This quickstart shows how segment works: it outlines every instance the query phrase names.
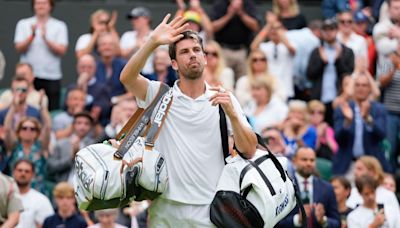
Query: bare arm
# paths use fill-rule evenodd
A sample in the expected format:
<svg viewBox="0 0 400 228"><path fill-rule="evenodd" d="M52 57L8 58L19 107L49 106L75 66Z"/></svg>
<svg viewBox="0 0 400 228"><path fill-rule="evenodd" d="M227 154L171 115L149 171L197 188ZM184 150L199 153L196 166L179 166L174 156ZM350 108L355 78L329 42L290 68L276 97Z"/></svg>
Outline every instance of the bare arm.
<svg viewBox="0 0 400 228"><path fill-rule="evenodd" d="M65 54L67 50L67 46L66 45L58 44L54 42L48 40L47 38L43 37L44 41L46 44L54 54L61 56Z"/></svg>
<svg viewBox="0 0 400 228"><path fill-rule="evenodd" d="M260 44L268 37L270 30L271 25L270 24L266 24L256 36L253 40L250 46L251 50L255 50L258 49Z"/></svg>
<svg viewBox="0 0 400 228"><path fill-rule="evenodd" d="M20 212L14 212L9 214L8 215L8 219L2 224L1 228L13 228L18 224L20 215Z"/></svg>
<svg viewBox="0 0 400 228"><path fill-rule="evenodd" d="M259 24L257 20L249 15L243 10L240 10L238 13L238 15L242 21L251 31L255 32L259 30Z"/></svg>
<svg viewBox="0 0 400 228"><path fill-rule="evenodd" d="M397 69L392 69L394 70L391 70L387 73L380 76L379 79L380 84L382 87L386 87L392 80L395 74L396 70Z"/></svg>
<svg viewBox="0 0 400 228"><path fill-rule="evenodd" d="M43 126L41 130L41 135L40 133L39 140L41 141L42 147L44 150L48 150L49 148L50 139L51 125L51 117L49 112L46 107L42 107L40 111L41 115L41 118L43 122Z"/></svg>
<svg viewBox="0 0 400 228"><path fill-rule="evenodd" d="M226 14L220 18L212 22L212 26L213 30L214 33L219 31L231 20L234 15L234 13L228 10L227 14Z"/></svg>
<svg viewBox="0 0 400 228"><path fill-rule="evenodd" d="M15 44L15 47L18 53L25 53L28 49L32 42L34 38L34 35L30 35L32 36L29 36L26 40Z"/></svg>
<svg viewBox="0 0 400 228"><path fill-rule="evenodd" d="M5 117L4 121L5 145L8 151L11 151L17 141L17 137L15 132L12 126L13 124L13 117L15 113L14 101L13 99L13 103L10 106L8 111Z"/></svg>
<svg viewBox="0 0 400 228"><path fill-rule="evenodd" d="M86 54L90 54L92 53L94 48L99 34L97 33L99 32L94 31L88 44L85 48L78 50L75 53L78 60L81 56L82 56Z"/></svg>

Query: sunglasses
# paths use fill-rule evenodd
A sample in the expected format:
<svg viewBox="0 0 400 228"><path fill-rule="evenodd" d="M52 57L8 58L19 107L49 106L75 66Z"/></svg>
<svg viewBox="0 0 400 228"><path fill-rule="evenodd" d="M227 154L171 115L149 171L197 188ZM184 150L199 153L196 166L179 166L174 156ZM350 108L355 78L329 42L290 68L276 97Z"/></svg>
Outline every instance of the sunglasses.
<svg viewBox="0 0 400 228"><path fill-rule="evenodd" d="M26 126L22 126L21 129L21 130L26 131L28 130L34 132L32 131L36 131L39 130L35 127Z"/></svg>
<svg viewBox="0 0 400 228"><path fill-rule="evenodd" d="M353 20L340 20L338 21L342 24L352 24L353 22Z"/></svg>
<svg viewBox="0 0 400 228"><path fill-rule="evenodd" d="M101 24L107 25L109 22L109 20L103 20L98 22Z"/></svg>
<svg viewBox="0 0 400 228"><path fill-rule="evenodd" d="M323 111L317 110L313 110L312 109L311 114L319 114L323 115L325 113Z"/></svg>
<svg viewBox="0 0 400 228"><path fill-rule="evenodd" d="M21 87L17 87L19 88L15 88L16 93L17 92L26 93L27 92L27 88Z"/></svg>
<svg viewBox="0 0 400 228"><path fill-rule="evenodd" d="M205 51L205 55L208 56L212 56L217 58L218 57L218 53L216 52L209 52Z"/></svg>
<svg viewBox="0 0 400 228"><path fill-rule="evenodd" d="M262 58L253 58L252 61L253 63L260 62L266 62L266 58L264 57Z"/></svg>

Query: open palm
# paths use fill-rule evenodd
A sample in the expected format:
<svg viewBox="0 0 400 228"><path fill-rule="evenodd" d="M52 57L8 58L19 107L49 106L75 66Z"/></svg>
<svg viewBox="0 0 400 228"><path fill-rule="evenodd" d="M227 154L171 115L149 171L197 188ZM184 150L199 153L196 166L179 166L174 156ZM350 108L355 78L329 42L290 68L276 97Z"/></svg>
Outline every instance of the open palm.
<svg viewBox="0 0 400 228"><path fill-rule="evenodd" d="M175 42L180 39L183 35L179 34L181 33L186 29L187 25L188 24L184 24L185 20L185 19L179 16L175 18L171 21L168 24L168 21L171 16L170 14L167 14L164 18L162 22L156 27L152 34L152 39L159 45L169 44Z"/></svg>

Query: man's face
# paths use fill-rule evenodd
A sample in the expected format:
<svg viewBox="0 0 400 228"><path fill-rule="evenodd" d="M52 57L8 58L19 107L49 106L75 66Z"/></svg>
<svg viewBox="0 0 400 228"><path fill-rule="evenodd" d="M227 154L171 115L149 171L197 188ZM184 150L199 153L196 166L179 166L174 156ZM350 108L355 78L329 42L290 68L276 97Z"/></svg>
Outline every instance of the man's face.
<svg viewBox="0 0 400 228"><path fill-rule="evenodd" d="M350 34L353 30L353 18L351 13L345 12L347 13L344 13L340 14L338 19L339 21L339 31L340 31L345 34Z"/></svg>
<svg viewBox="0 0 400 228"><path fill-rule="evenodd" d="M131 20L131 24L134 30L140 30L144 28L148 28L150 25L150 19L144 16L140 16L138 17L133 17Z"/></svg>
<svg viewBox="0 0 400 228"><path fill-rule="evenodd" d="M86 117L80 116L82 117L78 117L74 120L73 127L74 131L78 137L83 138L90 132L92 125L89 119Z"/></svg>
<svg viewBox="0 0 400 228"><path fill-rule="evenodd" d="M51 9L51 7L50 0L34 0L34 11L37 16L45 16L50 15Z"/></svg>
<svg viewBox="0 0 400 228"><path fill-rule="evenodd" d="M296 170L302 177L307 178L313 174L315 170L315 152L310 148L300 148L297 153L293 159L293 162L296 168Z"/></svg>
<svg viewBox="0 0 400 228"><path fill-rule="evenodd" d="M16 75L20 75L24 76L26 80L27 80L30 85L33 83L34 79L34 77L32 69L27 65L20 65L20 66L16 68Z"/></svg>
<svg viewBox="0 0 400 228"><path fill-rule="evenodd" d="M365 206L370 207L374 205L375 203L376 196L375 191L376 190L370 187L366 186L364 187L363 188L361 193L360 193L363 199L364 203Z"/></svg>
<svg viewBox="0 0 400 228"><path fill-rule="evenodd" d="M101 36L98 41L98 50L102 58L103 57L114 57L115 53L116 46L116 42L114 40L112 36L108 35L103 35L105 36Z"/></svg>
<svg viewBox="0 0 400 228"><path fill-rule="evenodd" d="M154 58L153 60L154 64L154 68L156 72L162 71L166 70L171 63L171 61L168 52L165 50L157 50L154 54Z"/></svg>
<svg viewBox="0 0 400 228"><path fill-rule="evenodd" d="M90 76L94 76L96 69L96 64L94 58L90 56L82 56L79 60L77 66L77 71L79 75L83 74L84 73L88 74Z"/></svg>
<svg viewBox="0 0 400 228"><path fill-rule="evenodd" d="M13 175L15 180L16 180L18 186L20 187L24 187L29 186L34 175L34 173L31 166L27 163L26 162L22 162L17 165L17 166L13 171Z"/></svg>
<svg viewBox="0 0 400 228"><path fill-rule="evenodd" d="M176 45L176 59L172 60L172 65L174 69L178 71L179 75L184 78L192 80L195 80L202 77L203 72L205 64L206 64L205 55L202 49L200 44L197 40L193 39L186 39L179 41Z"/></svg>
<svg viewBox="0 0 400 228"><path fill-rule="evenodd" d="M326 28L321 31L322 38L325 42L330 43L331 43L335 42L337 33L337 29L335 28Z"/></svg>
<svg viewBox="0 0 400 228"><path fill-rule="evenodd" d="M367 77L369 76L361 76L356 78L354 82L354 96L356 100L360 100L362 101L367 100L371 93L371 89L369 81Z"/></svg>
<svg viewBox="0 0 400 228"><path fill-rule="evenodd" d="M13 81L12 86L13 97L14 96L18 96L19 102L19 104L24 104L26 100L28 89L28 83L25 81Z"/></svg>
<svg viewBox="0 0 400 228"><path fill-rule="evenodd" d="M393 0L390 2L389 11L390 18L397 20L399 20L400 18L400 1L395 1Z"/></svg>
<svg viewBox="0 0 400 228"><path fill-rule="evenodd" d="M84 109L86 101L86 97L84 92L78 90L74 90L70 92L69 92L67 96L67 99L66 104L68 109L71 114L76 114L76 113L81 111Z"/></svg>

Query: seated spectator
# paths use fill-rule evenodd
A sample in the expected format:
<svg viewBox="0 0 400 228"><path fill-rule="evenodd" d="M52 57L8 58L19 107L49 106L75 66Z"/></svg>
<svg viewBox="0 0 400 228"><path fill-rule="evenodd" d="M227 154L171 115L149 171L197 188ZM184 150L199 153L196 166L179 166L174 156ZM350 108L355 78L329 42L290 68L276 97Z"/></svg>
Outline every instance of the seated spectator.
<svg viewBox="0 0 400 228"><path fill-rule="evenodd" d="M383 105L369 99L371 94L372 89L369 77L365 75L358 75L354 80L354 94L353 99L349 102L344 102L340 107L336 108L334 115L334 123L335 137L339 145L338 153L333 156L333 173L339 175L352 174L352 164L354 160L363 155L370 155L376 157L382 165L385 171L391 171L390 166L385 156L381 143L385 139L386 135L385 131L387 119L387 112Z"/></svg>
<svg viewBox="0 0 400 228"><path fill-rule="evenodd" d="M376 202L384 205L385 209L391 207L399 216L400 212L400 207L395 195L392 191L388 190L383 186L384 174L383 170L381 165L377 159L371 156L362 156L356 161L354 171L354 175L355 179L359 178L363 176L369 176L373 178L377 183L376 194ZM347 207L353 208L363 203L363 198L358 189L353 187L349 198L346 203Z"/></svg>
<svg viewBox="0 0 400 228"><path fill-rule="evenodd" d="M37 109L40 109L40 105L39 103L41 95L41 93L34 88L33 82L35 78L31 65L27 63L18 63L15 68L15 72L18 78L25 78L28 83L27 98L26 97L27 103L27 104ZM1 93L0 98L0 109L2 109L7 107L12 103L13 97L13 93L11 89L8 89ZM43 98L43 102L44 108L48 108L48 99L46 95L44 95Z"/></svg>
<svg viewBox="0 0 400 228"><path fill-rule="evenodd" d="M8 123L11 130L15 129L16 125L20 119L27 116L36 118L40 120L41 116L40 115L40 110L37 109L27 104L27 95L29 83L24 77L17 76L13 79L11 83L12 97L12 101L9 106L1 110L0 111L0 125L6 125L5 120L8 114L10 115L9 123Z"/></svg>
<svg viewBox="0 0 400 228"><path fill-rule="evenodd" d="M334 110L339 107L345 104L351 100L353 99L354 81L351 75L345 75L343 77L340 89L340 94L336 97L332 103L332 106Z"/></svg>
<svg viewBox="0 0 400 228"><path fill-rule="evenodd" d="M83 111L85 106L86 100L86 93L80 89L76 88L71 90L67 93L66 104L66 110L62 112L57 114L53 119L53 127L52 129L55 133L57 139L65 138L70 136L72 132L72 124L74 115Z"/></svg>
<svg viewBox="0 0 400 228"><path fill-rule="evenodd" d="M283 138L281 133L279 129L277 128L275 128L271 127L273 128L268 128L264 130L261 134L262 137L264 141L272 153L279 155L286 156L286 145Z"/></svg>
<svg viewBox="0 0 400 228"><path fill-rule="evenodd" d="M169 56L168 49L163 48L165 47L161 47L156 49L153 53L153 66L154 72L153 72L149 74L144 74L142 75L151 80L153 80L160 81L165 83L169 86L172 87L177 79L177 75L175 70L172 68L171 64L171 60Z"/></svg>
<svg viewBox="0 0 400 228"><path fill-rule="evenodd" d="M274 87L272 78L260 77L256 77L251 83L251 94L254 100L244 107L244 112L248 118L249 122L253 129L256 133L261 134L263 130L269 127L275 127L279 125L286 119L288 112L288 108L286 104L280 99L274 95Z"/></svg>
<svg viewBox="0 0 400 228"><path fill-rule="evenodd" d="M62 181L66 181L73 184L73 177L75 173L74 166L74 162L76 153L81 149L95 142L90 133L93 129L94 121L90 114L86 112L80 112L75 114L71 128L73 129L70 136L57 141L47 160L48 164L48 169L49 175L52 175L57 183Z"/></svg>
<svg viewBox="0 0 400 228"><path fill-rule="evenodd" d="M190 0L188 6L186 5L184 0L176 0L177 5L178 9L174 17L181 16L186 19L186 23L188 23L188 29L198 32L203 41L208 41L213 39L213 30L212 23L210 19L205 11L201 5L200 0Z"/></svg>
<svg viewBox="0 0 400 228"><path fill-rule="evenodd" d="M351 184L349 180L342 176L335 176L330 181L332 186L335 193L337 203L341 221L341 226L342 228L346 228L347 226L347 217L349 213L354 209L347 207L346 202L350 195L351 189Z"/></svg>
<svg viewBox="0 0 400 228"><path fill-rule="evenodd" d="M210 85L214 87L221 86L226 89L230 91L234 91L234 84L235 82L234 77L234 73L232 69L226 66L225 59L223 55L222 50L220 46L216 41L211 40L206 43L204 49L206 57L207 63L204 70L205 78L206 82Z"/></svg>
<svg viewBox="0 0 400 228"><path fill-rule="evenodd" d="M14 180L10 177L0 172L0 227L15 227L19 222L20 214L24 209L18 188Z"/></svg>
<svg viewBox="0 0 400 228"><path fill-rule="evenodd" d="M273 0L272 3L272 7L273 13L277 15L279 19L287 30L298 29L299 29L303 28L307 26L307 22L305 16L301 14L297 0Z"/></svg>
<svg viewBox="0 0 400 228"><path fill-rule="evenodd" d="M34 177L35 173L35 169L34 164L32 161L25 159L21 159L16 162L14 166L13 172L13 176L18 186L24 208L24 211L21 213L19 222L16 228L37 227L41 227L43 223L45 218L55 213L54 212L52 205L50 201L46 196L32 188L31 187L31 183Z"/></svg>
<svg viewBox="0 0 400 228"><path fill-rule="evenodd" d="M122 36L119 44L121 49L121 56L125 59L129 60L132 55L142 47L152 31L151 24L152 18L151 13L149 9L145 7L140 6L132 9L127 15L127 19L130 20L131 25L132 29L130 31L126 31ZM146 62L142 70L142 73L149 74L153 72L152 59L151 55Z"/></svg>
<svg viewBox="0 0 400 228"><path fill-rule="evenodd" d="M396 181L394 175L389 173L385 173L384 175L383 186L390 191L394 192L395 194L397 189L396 185Z"/></svg>
<svg viewBox="0 0 400 228"><path fill-rule="evenodd" d="M362 176L357 178L356 179L356 186L362 197L363 203L355 209L348 215L347 220L348 227L360 228L367 227L400 227L400 219L398 211L390 205L384 205L377 202L376 197L378 184L374 178L370 176Z"/></svg>
<svg viewBox="0 0 400 228"><path fill-rule="evenodd" d="M308 108L310 116L310 124L316 128L317 132L317 136L316 149L317 157L324 158L331 160L333 155L337 153L338 145L334 136L334 131L330 125L324 121L325 107L323 103L317 100L313 100L308 103Z"/></svg>
<svg viewBox="0 0 400 228"><path fill-rule="evenodd" d="M316 129L312 125L308 124L308 114L307 103L303 101L299 100L291 100L288 105L289 109L288 116L286 120L283 124L283 128L282 132L285 142L287 146L287 155L290 159L294 154L297 149L298 148L306 146L313 149L316 147L317 135Z"/></svg>
<svg viewBox="0 0 400 228"><path fill-rule="evenodd" d="M293 58L296 52L296 48L293 44L289 42L285 34L285 29L282 24L279 20L275 20L268 18L269 20L262 30L257 35L251 44L252 50L259 49L264 52L268 60L268 68L270 73L276 78L279 83L283 87L284 93L287 98L291 98L294 97L293 72ZM265 42L268 37L270 41Z"/></svg>
<svg viewBox="0 0 400 228"><path fill-rule="evenodd" d="M75 228L86 228L87 224L81 215L77 214L75 204L75 194L73 186L65 182L61 182L56 185L53 191L53 195L55 199L57 210L55 214L46 218L43 224L42 228L52 228L56 227Z"/></svg>
<svg viewBox="0 0 400 228"><path fill-rule="evenodd" d="M323 0L322 3L322 12L325 19L335 18L334 17L338 14L336 13L347 11L356 12L364 8L364 0L356 0L352 1L342 0Z"/></svg>
<svg viewBox="0 0 400 228"><path fill-rule="evenodd" d="M266 55L260 50L251 51L247 59L247 75L243 76L237 81L236 85L235 94L241 106L244 107L252 100L251 93L251 81L258 77L273 78L269 73ZM277 80L274 80L276 91L277 96L283 100L287 100L284 94L284 90L282 90Z"/></svg>
<svg viewBox="0 0 400 228"><path fill-rule="evenodd" d="M86 54L91 54L97 57L99 56L98 51L96 46L98 37L103 33L110 33L117 40L119 40L119 36L117 30L116 32L115 24L117 20L117 11L113 11L111 17L108 11L103 9L99 9L92 13L90 17L90 32L80 35L76 43L75 49L75 53L77 60L81 57Z"/></svg>
<svg viewBox="0 0 400 228"><path fill-rule="evenodd" d="M102 209L104 210L99 210L95 211L95 216L99 221L99 223L89 226L87 227L90 228L109 228L107 227L114 228L126 228L128 227L116 223L116 221L118 214L118 209Z"/></svg>
<svg viewBox="0 0 400 228"><path fill-rule="evenodd" d="M106 125L109 121L110 112L111 106L111 95L109 90L107 86L103 83L98 82L95 76L96 64L94 57L92 55L86 54L79 58L77 64L77 68L78 78L77 83L68 86L68 91L74 88L78 88L82 90L87 93L86 99L85 110L89 111L96 122L100 122L102 126Z"/></svg>

